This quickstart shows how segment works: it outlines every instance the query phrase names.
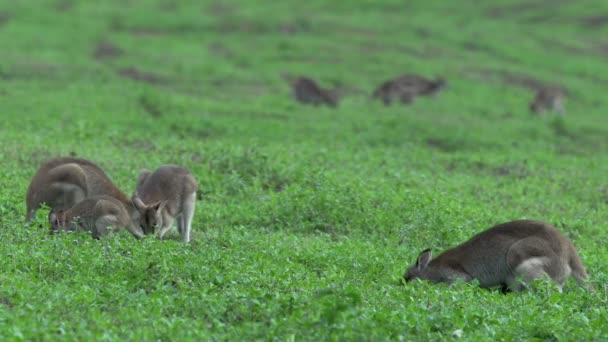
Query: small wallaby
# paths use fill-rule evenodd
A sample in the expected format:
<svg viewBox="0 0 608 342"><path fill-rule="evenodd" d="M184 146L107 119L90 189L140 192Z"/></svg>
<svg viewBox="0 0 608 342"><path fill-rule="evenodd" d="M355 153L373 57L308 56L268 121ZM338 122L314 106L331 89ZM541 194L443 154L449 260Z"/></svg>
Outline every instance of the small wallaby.
<svg viewBox="0 0 608 342"><path fill-rule="evenodd" d="M26 201L27 208L26 221L30 221L39 207L44 203L55 211L66 210L88 197L99 195L107 195L124 200L128 199L112 182L100 167L91 161L85 159L69 157L59 157L47 160L40 167L32 179L27 190Z"/></svg>
<svg viewBox="0 0 608 342"><path fill-rule="evenodd" d="M161 240L177 218L177 226L183 242L189 242L192 222L195 208L196 194L198 184L194 177L187 169L174 165L163 165L153 172L144 169L140 174L137 183L136 190L132 200L141 215L141 226L145 234L157 233Z"/></svg>
<svg viewBox="0 0 608 342"><path fill-rule="evenodd" d="M520 291L526 289L525 283L546 275L556 283L560 292L567 277L571 274L580 286L586 287L587 273L571 241L550 224L540 221L518 220L497 225L476 235L469 240L432 258L431 249L424 250L418 257L414 265L408 268L404 275L405 282L409 282L415 279L422 279L437 283L451 283L458 279L466 281L478 280L482 288L501 287L503 291Z"/></svg>
<svg viewBox="0 0 608 342"><path fill-rule="evenodd" d="M435 94L445 87L446 87L447 83L444 79L438 78L435 80L430 80L420 76L411 74L407 74L399 76L395 79L389 80L384 82L373 91L372 97L382 99L385 105L390 105L393 101L398 100L403 104L407 104L413 102L416 96L429 96Z"/></svg>
<svg viewBox="0 0 608 342"><path fill-rule="evenodd" d="M94 238L98 239L109 234L108 226L118 230L125 229L138 238L144 237L142 233L133 223L130 215L122 202L110 196L96 196L85 199L66 211L50 211L49 216L52 232L63 231L86 231L91 233Z"/></svg>
<svg viewBox="0 0 608 342"><path fill-rule="evenodd" d="M546 112L554 112L563 115L565 112L564 105L565 99L565 95L563 91L558 88L543 87L538 89L534 99L530 102L529 107L531 111L535 113L540 115Z"/></svg>
<svg viewBox="0 0 608 342"><path fill-rule="evenodd" d="M338 103L338 96L335 90L329 90L321 88L316 81L306 77L297 77L292 83L293 97L299 102L307 104L320 105L325 104L335 108Z"/></svg>

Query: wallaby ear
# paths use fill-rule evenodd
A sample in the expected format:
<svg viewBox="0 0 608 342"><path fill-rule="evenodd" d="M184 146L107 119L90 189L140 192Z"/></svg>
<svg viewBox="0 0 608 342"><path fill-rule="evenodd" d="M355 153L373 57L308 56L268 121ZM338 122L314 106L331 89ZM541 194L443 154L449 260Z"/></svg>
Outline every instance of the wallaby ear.
<svg viewBox="0 0 608 342"><path fill-rule="evenodd" d="M140 212L144 212L148 207L139 197L137 194L138 193L134 193L131 200L136 209Z"/></svg>
<svg viewBox="0 0 608 342"><path fill-rule="evenodd" d="M425 249L425 250L421 252L416 261L416 268L421 269L419 270L426 268L431 260L432 258L432 253L431 249Z"/></svg>
<svg viewBox="0 0 608 342"><path fill-rule="evenodd" d="M153 208L158 212L161 212L166 205L168 201L166 200L159 202L154 205L153 204Z"/></svg>

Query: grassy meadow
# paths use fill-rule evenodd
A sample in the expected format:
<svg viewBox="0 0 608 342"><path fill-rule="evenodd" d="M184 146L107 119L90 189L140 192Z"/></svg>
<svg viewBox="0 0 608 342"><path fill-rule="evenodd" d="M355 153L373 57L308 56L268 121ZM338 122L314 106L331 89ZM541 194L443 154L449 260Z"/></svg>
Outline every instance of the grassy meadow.
<svg viewBox="0 0 608 342"><path fill-rule="evenodd" d="M608 234L608 1L487 1L212 1L140 0L78 1L74 0L20 1L0 0L0 340L146 341L259 340L294 341L564 340L597 341L608 339L608 267L606 262ZM151 236L138 241L125 231L97 241L83 233L48 235L47 210L39 210L33 224L25 225L25 194L31 178L44 159L71 154L96 161L125 193L132 194L140 169L175 163L191 169L200 184L191 244L182 244L175 230L163 242ZM574 242L597 290L590 294L569 280L561 294L551 283L539 281L535 291L505 295L470 284L432 285L425 282L400 283L404 271L426 247L436 254L493 225L515 219L537 219L551 222ZM435 97L418 97L413 104L386 106L369 98L376 85L405 72L448 79L449 86ZM337 108L308 106L294 102L286 76L306 75L345 93ZM535 85L559 85L567 90L566 115L535 116L528 109Z"/></svg>

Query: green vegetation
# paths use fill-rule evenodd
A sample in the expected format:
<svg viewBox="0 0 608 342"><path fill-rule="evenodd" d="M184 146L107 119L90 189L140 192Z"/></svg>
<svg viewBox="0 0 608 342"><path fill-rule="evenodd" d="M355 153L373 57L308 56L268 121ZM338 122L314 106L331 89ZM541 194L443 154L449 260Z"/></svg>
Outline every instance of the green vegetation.
<svg viewBox="0 0 608 342"><path fill-rule="evenodd" d="M514 0L497 2L459 1L267 1L213 2L157 0L137 1L7 1L0 1L0 189L0 340L294 340L436 340L458 338L469 340L607 340L608 331L606 242L608 238L608 147L606 38L608 25L598 14L608 12L608 2L592 1L563 2ZM191 244L180 244L176 231L167 242L150 237L139 241L124 232L96 242L85 234L48 235L45 209L29 227L24 224L26 186L41 162L52 156L72 154L96 161L128 195L133 190L139 170L173 162L191 169L200 184ZM432 247L436 254L497 223L524 218L550 221L574 241L598 291L589 294L570 280L561 294L549 283L540 282L534 292L505 295L466 284L447 286L418 282L400 286L401 275L423 248ZM380 82L404 72L446 77L450 86L433 98L419 98L411 105L386 107L368 96ZM347 93L337 109L299 105L292 100L285 75L309 75L325 86L343 88ZM563 85L568 91L565 118L531 116L527 107L534 94L525 86L534 82Z"/></svg>

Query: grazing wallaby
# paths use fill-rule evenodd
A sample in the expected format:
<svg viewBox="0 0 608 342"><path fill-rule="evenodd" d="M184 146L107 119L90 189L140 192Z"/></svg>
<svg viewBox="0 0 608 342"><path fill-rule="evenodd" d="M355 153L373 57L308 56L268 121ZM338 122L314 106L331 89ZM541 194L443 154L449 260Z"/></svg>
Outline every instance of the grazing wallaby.
<svg viewBox="0 0 608 342"><path fill-rule="evenodd" d="M404 275L406 282L419 278L436 283L450 283L458 279L466 281L478 280L482 288L500 287L504 290L517 291L525 290L525 286L520 279L525 283L546 275L556 282L560 291L567 277L571 274L580 286L586 286L587 273L572 243L552 225L540 221L518 220L497 225L477 235L465 242L444 252L432 259L431 249L424 250L417 259L415 264L408 269Z"/></svg>
<svg viewBox="0 0 608 342"><path fill-rule="evenodd" d="M338 97L335 90L329 90L321 88L314 80L306 77L297 77L292 83L293 95L298 102L316 105L325 104L336 108L338 101Z"/></svg>
<svg viewBox="0 0 608 342"><path fill-rule="evenodd" d="M194 177L187 169L173 165L163 165L153 172L146 170L142 171L138 179L135 193L133 197L133 203L140 212L142 228L145 234L151 234L156 232L161 239L172 226L177 217L177 226L183 242L189 242L192 221L194 213L198 184ZM159 228L158 233L155 228Z"/></svg>
<svg viewBox="0 0 608 342"><path fill-rule="evenodd" d="M67 157L52 158L43 163L32 179L27 192L26 199L27 212L25 221L30 221L39 207L45 202L53 211L59 212L66 210L89 197L106 195L120 201L129 214L135 228L131 233L138 237L144 234L140 230L140 214L131 201L121 190L117 188L101 168L94 163L86 159Z"/></svg>
<svg viewBox="0 0 608 342"><path fill-rule="evenodd" d="M564 114L565 110L564 109L565 95L563 91L559 88L555 88L541 87L537 92L534 99L531 101L529 106L530 110L537 114L542 114L546 112L554 112L560 114Z"/></svg>
<svg viewBox="0 0 608 342"><path fill-rule="evenodd" d="M405 74L395 79L386 81L384 82L373 92L372 97L382 99L385 105L389 105L395 100L399 100L401 103L406 104L413 102L416 96L424 96L433 95L446 86L447 82L443 78L438 78L435 80L429 80L421 76L409 74Z"/></svg>
<svg viewBox="0 0 608 342"><path fill-rule="evenodd" d="M105 194L118 198L126 198L122 192L114 186L112 182L99 166L89 160L69 157L60 157L50 159L44 162L32 179L27 191L26 200L27 212L25 221L30 221L39 207L45 202L52 210L65 210L88 197Z"/></svg>
<svg viewBox="0 0 608 342"><path fill-rule="evenodd" d="M118 230L125 229L135 236L139 238L143 237L141 230L133 224L129 213L122 202L110 196L96 196L85 199L66 211L52 211L48 214L52 232L63 231L86 231L91 233L94 238L98 239L109 234L108 226Z"/></svg>

